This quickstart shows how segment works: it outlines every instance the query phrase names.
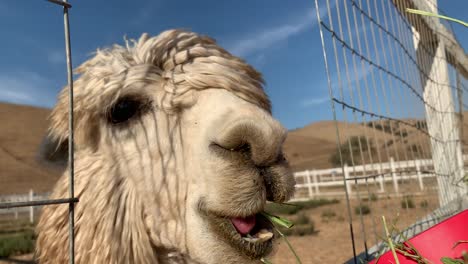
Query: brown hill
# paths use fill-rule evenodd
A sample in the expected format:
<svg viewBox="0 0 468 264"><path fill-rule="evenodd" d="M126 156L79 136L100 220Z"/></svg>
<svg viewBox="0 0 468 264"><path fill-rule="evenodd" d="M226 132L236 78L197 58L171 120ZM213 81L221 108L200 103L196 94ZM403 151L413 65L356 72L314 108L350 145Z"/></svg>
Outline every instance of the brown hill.
<svg viewBox="0 0 468 264"><path fill-rule="evenodd" d="M431 154L429 137L423 132L428 130L425 121L412 119L402 119L404 123L395 121L376 121L364 123L351 123L339 122L335 125L335 121L325 121L314 123L296 130L290 131L287 139L285 143L285 153L295 171L310 169L321 169L335 167L339 166L332 163L330 159L337 151L337 126L339 131L340 145L347 145L343 152L348 165L351 165L350 153L352 153L354 160L354 164L387 162L392 156L395 160L409 160L421 158L430 158ZM464 121L463 138L464 142L468 142L468 114L464 113ZM357 143L360 140L351 140L351 151L348 145L348 139L356 139L361 138L361 149ZM463 143L463 150L465 154L468 150L468 145ZM368 140L371 152L367 151L367 140ZM335 158L339 161L339 155Z"/></svg>
<svg viewBox="0 0 468 264"><path fill-rule="evenodd" d="M0 195L16 193L26 193L31 189L38 193L50 191L61 172L51 167L46 167L36 159L37 153L48 124L47 117L50 111L49 109L3 103L0 103L0 119L4 123L0 128ZM355 163L387 161L391 156L397 160L429 157L429 139L421 133L417 128L424 128L424 122L408 119L404 121L410 125L399 124L394 121L376 121L364 124L337 122L341 143L347 143L349 138L366 136L369 140L371 153L365 150L367 145L363 144L362 159L359 151L353 153ZM334 121L321 121L309 125L302 128L290 131L284 147L285 153L295 171L310 169L319 169L335 167L329 159L336 152L337 146L336 140L337 134ZM465 116L464 140L468 139L468 115Z"/></svg>
<svg viewBox="0 0 468 264"><path fill-rule="evenodd" d="M44 166L37 161L36 157L42 138L46 131L47 125L47 116L51 110L41 108L3 103L0 103L0 119L2 123L0 130L0 195L18 193L25 194L32 188L36 193L49 191L59 176L59 171Z"/></svg>

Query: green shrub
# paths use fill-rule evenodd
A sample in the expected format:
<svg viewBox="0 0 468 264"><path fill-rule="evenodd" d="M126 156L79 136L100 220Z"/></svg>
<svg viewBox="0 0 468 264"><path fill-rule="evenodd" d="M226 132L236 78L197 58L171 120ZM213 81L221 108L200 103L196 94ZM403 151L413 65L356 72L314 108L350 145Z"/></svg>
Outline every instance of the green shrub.
<svg viewBox="0 0 468 264"><path fill-rule="evenodd" d="M352 136L346 141L341 144L329 158L329 162L334 166L341 166L341 162L348 165L357 164L362 164L363 162L360 155L361 150L366 153L371 152L368 154L374 154L376 150L372 140L363 136Z"/></svg>
<svg viewBox="0 0 468 264"><path fill-rule="evenodd" d="M355 207L355 214L360 215L360 214L365 215L370 214L371 210L369 206L364 204L360 205Z"/></svg>
<svg viewBox="0 0 468 264"><path fill-rule="evenodd" d="M304 213L300 213L294 221L293 219L293 223L296 225L302 225L309 224L311 221L308 216L307 217Z"/></svg>
<svg viewBox="0 0 468 264"><path fill-rule="evenodd" d="M331 200L327 199L313 199L313 200L293 202L285 204L269 203L266 205L265 212L275 215L291 215L295 214L304 209L308 209L315 208L326 205L339 203L339 200L335 199Z"/></svg>
<svg viewBox="0 0 468 264"><path fill-rule="evenodd" d="M275 215L291 215L295 214L302 209L300 206L291 205L287 204L288 205L284 204L270 203L266 205L265 211L268 213Z"/></svg>
<svg viewBox="0 0 468 264"><path fill-rule="evenodd" d="M374 202L378 200L378 196L374 193L372 193L367 197L362 199L362 201L366 201L364 202L370 201Z"/></svg>
<svg viewBox="0 0 468 264"><path fill-rule="evenodd" d="M313 234L316 232L315 228L313 224L308 224L310 225L297 226L294 230L293 234L291 235L303 236Z"/></svg>
<svg viewBox="0 0 468 264"><path fill-rule="evenodd" d="M333 210L329 209L327 209L323 211L321 215L322 217L323 218L328 219L332 218L336 216L336 214Z"/></svg>
<svg viewBox="0 0 468 264"><path fill-rule="evenodd" d="M4 234L13 231L17 230L34 229L34 224L32 224L27 220L22 220L18 219L18 220L7 219L4 219L0 220L0 234Z"/></svg>
<svg viewBox="0 0 468 264"><path fill-rule="evenodd" d="M317 232L315 228L315 224L312 220L308 219L309 222L305 224L296 224L292 227L289 229L284 228L280 228L280 230L284 235L289 236L302 236L316 234Z"/></svg>
<svg viewBox="0 0 468 264"><path fill-rule="evenodd" d="M339 200L335 199L330 200L328 199L312 199L314 200L302 201L295 202L291 203L301 207L301 209L309 209L316 208L322 206L339 203Z"/></svg>
<svg viewBox="0 0 468 264"><path fill-rule="evenodd" d="M415 204L412 198L413 197L407 196L405 196L401 202L401 207L404 209L410 209L415 208Z"/></svg>
<svg viewBox="0 0 468 264"><path fill-rule="evenodd" d="M33 252L34 248L34 232L31 230L27 230L21 233L1 235L0 238L0 257L8 257L12 255L20 254L24 254L28 253Z"/></svg>
<svg viewBox="0 0 468 264"><path fill-rule="evenodd" d="M428 208L429 204L427 200L424 200L420 202L420 207L423 208Z"/></svg>

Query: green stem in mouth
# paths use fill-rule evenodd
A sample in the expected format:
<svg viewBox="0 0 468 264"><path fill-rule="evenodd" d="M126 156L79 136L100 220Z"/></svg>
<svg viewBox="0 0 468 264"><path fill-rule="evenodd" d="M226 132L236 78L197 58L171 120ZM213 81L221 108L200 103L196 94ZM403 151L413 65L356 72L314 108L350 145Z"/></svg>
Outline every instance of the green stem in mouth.
<svg viewBox="0 0 468 264"><path fill-rule="evenodd" d="M291 228L294 224L290 221L286 219L273 215L270 214L266 212L262 212L261 214L271 221L273 224L287 228ZM275 227L275 229L278 233L284 240L291 251L294 255L298 264L302 264L302 263L299 257L296 252L293 248L289 241L286 237L279 229ZM262 257L262 262L267 264L271 264L272 263Z"/></svg>
<svg viewBox="0 0 468 264"><path fill-rule="evenodd" d="M284 240L288 246L291 251L294 255L298 264L302 264L302 263L299 257L286 237L278 228L275 228L276 230Z"/></svg>
<svg viewBox="0 0 468 264"><path fill-rule="evenodd" d="M284 218L279 217L268 213L266 212L262 212L261 214L271 221L271 222L275 224L289 229L290 228L295 224Z"/></svg>

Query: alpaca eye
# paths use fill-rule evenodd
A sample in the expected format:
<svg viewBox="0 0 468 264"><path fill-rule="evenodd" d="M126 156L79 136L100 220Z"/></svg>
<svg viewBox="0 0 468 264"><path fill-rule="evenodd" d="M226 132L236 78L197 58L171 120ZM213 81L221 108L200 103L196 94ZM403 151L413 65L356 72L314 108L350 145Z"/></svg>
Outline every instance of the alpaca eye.
<svg viewBox="0 0 468 264"><path fill-rule="evenodd" d="M117 102L111 109L108 115L108 119L110 123L115 124L117 124L122 123L127 121L136 115L137 115L140 109L141 104L139 101L132 99L128 98L124 98L117 101Z"/></svg>

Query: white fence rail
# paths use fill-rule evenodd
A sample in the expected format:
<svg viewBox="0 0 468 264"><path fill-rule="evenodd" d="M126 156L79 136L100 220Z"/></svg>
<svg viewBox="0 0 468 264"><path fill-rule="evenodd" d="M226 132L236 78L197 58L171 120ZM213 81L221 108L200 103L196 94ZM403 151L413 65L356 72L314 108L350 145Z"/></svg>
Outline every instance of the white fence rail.
<svg viewBox="0 0 468 264"><path fill-rule="evenodd" d="M8 209L4 209L0 210L0 217L7 217L11 216L16 220L20 219L20 215L28 215L29 221L33 224L37 216L37 208L32 206L28 207L17 207ZM24 202L29 201L42 200L47 198L49 194L47 193L39 194L35 194L32 189L26 194L4 195L0 196L0 202Z"/></svg>
<svg viewBox="0 0 468 264"><path fill-rule="evenodd" d="M435 179L435 175L432 160L427 159L423 160L395 161L391 157L390 162L361 165L352 167L348 166L337 168L318 170L308 170L294 173L296 181L296 194L293 200L299 200L335 196L337 197L346 195L344 185L349 194L353 194L361 185L377 187L372 190L374 194L400 195L402 182L408 181L412 181L412 185L407 188L412 188L414 193L428 189L437 189L437 184L426 185L430 177Z"/></svg>

